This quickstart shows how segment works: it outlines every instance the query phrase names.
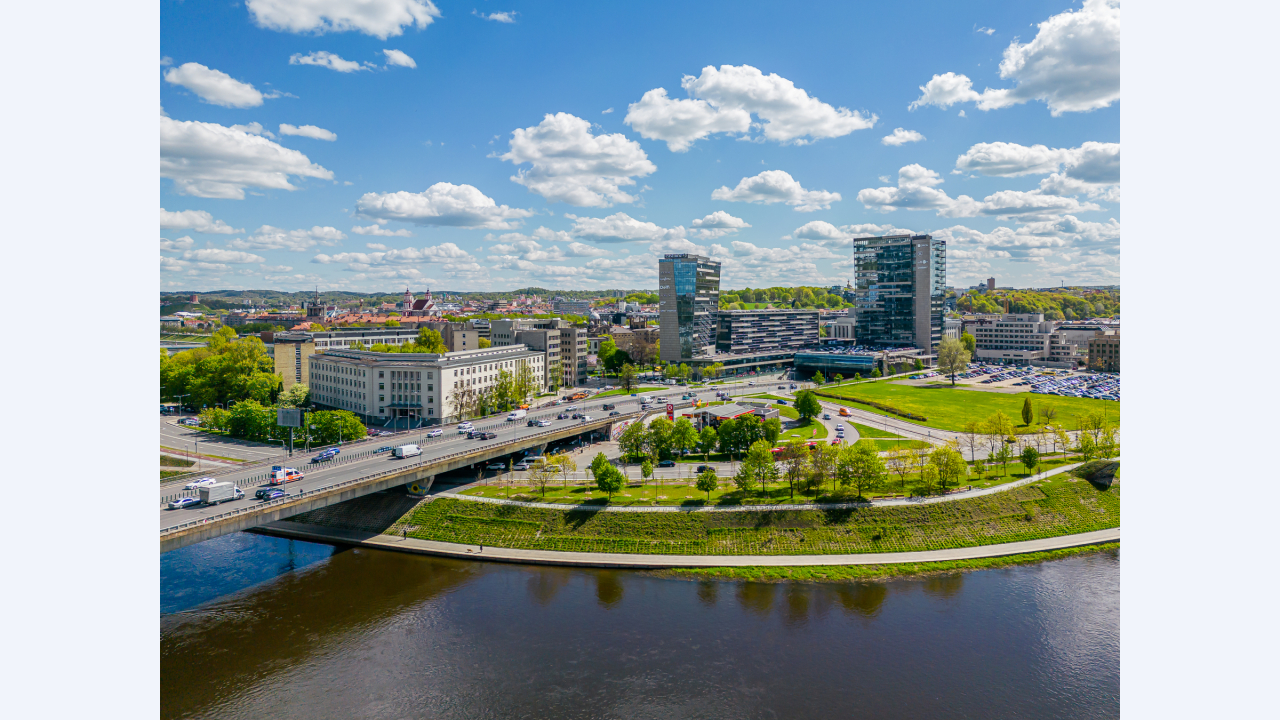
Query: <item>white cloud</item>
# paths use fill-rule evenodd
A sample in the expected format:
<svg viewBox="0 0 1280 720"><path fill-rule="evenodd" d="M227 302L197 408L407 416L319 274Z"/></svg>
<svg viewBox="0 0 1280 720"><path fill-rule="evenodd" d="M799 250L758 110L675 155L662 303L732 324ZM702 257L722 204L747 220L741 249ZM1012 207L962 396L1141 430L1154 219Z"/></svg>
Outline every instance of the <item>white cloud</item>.
<svg viewBox="0 0 1280 720"><path fill-rule="evenodd" d="M243 199L245 187L291 190L297 189L287 180L290 175L332 180L332 172L310 161L303 153L283 147L265 138L212 123L192 121L177 121L167 117L160 117L160 175L174 180L177 191L181 194L212 198Z"/></svg>
<svg viewBox="0 0 1280 720"><path fill-rule="evenodd" d="M472 256L453 243L443 243L436 246L417 248L394 249L369 253L351 252L338 253L333 255L322 254L314 256L311 262L319 264L348 264L348 270L361 271L371 267L392 264L453 263L460 260L465 261L473 260Z"/></svg>
<svg viewBox="0 0 1280 720"><path fill-rule="evenodd" d="M1054 116L1067 112L1084 112L1109 106L1120 98L1120 0L1086 0L1080 10L1063 12L1039 24L1036 38L1023 45L1016 38L1005 50L999 68L1001 78L1013 81L1015 87L974 91L969 77L950 72L935 76L922 88L922 95L908 109L931 105L944 108L958 102L974 102L983 110L997 109L1036 100L1045 102Z"/></svg>
<svg viewBox="0 0 1280 720"><path fill-rule="evenodd" d="M1077 148L1055 149L1040 145L1028 147L1012 143L1001 142L976 144L958 158L956 166L958 171L979 173L990 176L1016 176L1030 174L1050 174L1040 184L1040 194L1065 196L1087 194L1092 198L1119 202L1120 162L1120 143L1100 143L1090 141Z"/></svg>
<svg viewBox="0 0 1280 720"><path fill-rule="evenodd" d="M508 152L497 157L517 165L529 163L533 166L527 170L521 170L511 179L552 202L558 201L581 207L610 207L614 202L633 203L639 198L622 191L620 187L635 185L634 178L647 176L657 169L637 143L621 134L592 135L590 123L570 113L547 114L539 125L513 131Z"/></svg>
<svg viewBox="0 0 1280 720"><path fill-rule="evenodd" d="M900 146L907 143L914 142L919 142L927 139L920 133L913 130L905 130L902 128L896 128L891 134L882 138L881 143L888 146Z"/></svg>
<svg viewBox="0 0 1280 720"><path fill-rule="evenodd" d="M266 273L286 273L293 270L293 266L281 265L275 266L265 265L261 265L260 270Z"/></svg>
<svg viewBox="0 0 1280 720"><path fill-rule="evenodd" d="M367 235L389 237L397 236L404 237L409 237L414 234L408 229L389 230L377 224L366 226L354 226L351 231L360 235Z"/></svg>
<svg viewBox="0 0 1280 720"><path fill-rule="evenodd" d="M160 238L160 250L167 252L183 250L187 250L194 247L194 240L189 236L185 236L175 239Z"/></svg>
<svg viewBox="0 0 1280 720"><path fill-rule="evenodd" d="M975 29L975 32L981 33L985 34L989 36L994 34L995 30L993 28L985 27L980 27Z"/></svg>
<svg viewBox="0 0 1280 720"><path fill-rule="evenodd" d="M950 217L1000 216L1028 220L1041 219L1066 213L1100 209L1097 205L1079 202L1073 198L1045 195L1037 191L1002 191L994 193L979 202L964 194L954 199L935 186L943 183L940 174L916 164L901 167L897 187L866 188L859 192L858 198L867 208L888 211L897 209L920 210L935 210L939 216Z"/></svg>
<svg viewBox="0 0 1280 720"><path fill-rule="evenodd" d="M414 26L423 30L442 14L430 0L245 0L253 20L261 27L293 33L316 33L358 31L381 39L402 34L402 27Z"/></svg>
<svg viewBox="0 0 1280 720"><path fill-rule="evenodd" d="M206 102L224 107L241 108L261 106L263 102L263 95L250 84L236 80L226 73L210 68L198 63L189 62L177 67L171 68L163 75L166 82L189 89Z"/></svg>
<svg viewBox="0 0 1280 720"><path fill-rule="evenodd" d="M1044 282L1049 279L1069 278L1077 281L1082 278L1118 277L1120 223L1113 219L1105 223L1080 221L1070 214L1050 221L1029 223L1018 228L998 227L986 233L960 225L933 231L934 237L948 242L948 273L960 278L985 277L994 270L990 261L1030 264L1037 267L1035 281Z"/></svg>
<svg viewBox="0 0 1280 720"><path fill-rule="evenodd" d="M288 124L279 124L279 131L282 135L301 136L319 140L332 141L336 141L337 137L333 132L318 127L313 125L305 125L298 127Z"/></svg>
<svg viewBox="0 0 1280 720"><path fill-rule="evenodd" d="M238 124L230 126L230 129L248 134L262 136L275 139L276 135L267 130L258 122L251 122L247 124Z"/></svg>
<svg viewBox="0 0 1280 720"><path fill-rule="evenodd" d="M669 229L657 225L653 223L637 220L624 213L620 212L605 218L578 217L573 215L565 215L575 222L569 234L575 237L599 243L614 243L638 241L660 241L670 239L682 239L685 235L685 229L681 226Z"/></svg>
<svg viewBox="0 0 1280 720"><path fill-rule="evenodd" d="M518 226L523 219L533 215L532 211L500 205L473 186L438 182L421 193L398 192L392 193L366 193L356 203L358 214L366 217L409 222L419 225L428 225L508 230Z"/></svg>
<svg viewBox="0 0 1280 720"><path fill-rule="evenodd" d="M714 239L735 233L742 229L748 228L752 226L740 218L735 217L724 211L716 211L704 217L693 220L691 224L693 229L689 232L697 237L705 239Z"/></svg>
<svg viewBox="0 0 1280 720"><path fill-rule="evenodd" d="M710 252L707 247L698 245L684 238L672 238L652 243L648 247L649 252L657 256L667 253L693 253L706 255Z"/></svg>
<svg viewBox="0 0 1280 720"><path fill-rule="evenodd" d="M890 235L914 234L911 230L897 227L890 224L856 224L837 227L825 221L811 221L799 227L783 239L809 240L820 246L829 247L848 247L852 245L855 238L866 237L874 237ZM801 244L802 248L811 247L807 244Z"/></svg>
<svg viewBox="0 0 1280 720"><path fill-rule="evenodd" d="M570 242L567 247L570 255L580 257L599 257L606 256L610 254L607 250L582 243L576 242Z"/></svg>
<svg viewBox="0 0 1280 720"><path fill-rule="evenodd" d="M505 11L488 13L488 14L473 10L472 14L486 20L507 24L514 24L517 13L513 11Z"/></svg>
<svg viewBox="0 0 1280 720"><path fill-rule="evenodd" d="M366 243L366 247L373 250L380 251L385 251L388 249L386 245L381 243Z"/></svg>
<svg viewBox="0 0 1280 720"><path fill-rule="evenodd" d="M416 68L417 66L413 58L398 49L384 49L383 52L386 58L386 66L398 66L412 68Z"/></svg>
<svg viewBox="0 0 1280 720"><path fill-rule="evenodd" d="M240 249L304 251L317 245L334 246L347 237L344 233L330 226L314 226L310 229L286 230L268 225L263 225L254 232L254 234L243 240L238 239L228 243L229 247Z"/></svg>
<svg viewBox="0 0 1280 720"><path fill-rule="evenodd" d="M609 114L613 112L614 112L614 108L610 107L603 111L602 110L602 114Z"/></svg>
<svg viewBox="0 0 1280 720"><path fill-rule="evenodd" d="M724 185L711 194L713 200L770 204L781 202L794 207L795 211L810 212L822 209L829 209L830 203L842 200L840 194L822 190L812 191L806 190L789 173L779 170L769 170L752 177L743 178L733 190Z"/></svg>
<svg viewBox="0 0 1280 720"><path fill-rule="evenodd" d="M492 246L490 252L497 256L504 256L532 262L555 261L563 260L566 256L563 250L558 246L553 245L545 250L543 245L532 239L524 239L509 243L502 243Z"/></svg>
<svg viewBox="0 0 1280 720"><path fill-rule="evenodd" d="M199 210L188 210L173 212L160 208L159 215L160 228L175 230L190 230L196 232L208 234L229 234L242 233L243 229L233 228L221 220L214 220L210 212Z"/></svg>
<svg viewBox="0 0 1280 720"><path fill-rule="evenodd" d="M216 248L202 248L185 251L182 256L183 260L213 263L221 263L244 264L264 262L265 258L255 254L239 251Z"/></svg>
<svg viewBox="0 0 1280 720"><path fill-rule="evenodd" d="M290 57L289 64L294 65L310 65L328 68L338 72L345 73L373 69L373 65L369 63L362 64L355 61L346 60L335 54L325 51L318 51L304 55L297 53Z"/></svg>
<svg viewBox="0 0 1280 720"><path fill-rule="evenodd" d="M878 118L824 103L776 74L765 75L755 67L723 65L719 69L706 65L698 77L684 76L681 83L690 99L669 99L665 88L656 88L645 93L639 102L630 105L624 122L648 139L664 140L672 152L684 152L696 141L716 133L747 133L751 128L751 113L760 119L761 138L787 144L806 144L819 139L844 136L856 130L873 127Z"/></svg>
<svg viewBox="0 0 1280 720"><path fill-rule="evenodd" d="M1016 176L1028 174L1042 174L1055 172L1070 154L1070 150L1052 149L1043 145L1025 146L1014 143L996 142L976 144L958 158L956 164L957 171L974 172L990 176Z"/></svg>

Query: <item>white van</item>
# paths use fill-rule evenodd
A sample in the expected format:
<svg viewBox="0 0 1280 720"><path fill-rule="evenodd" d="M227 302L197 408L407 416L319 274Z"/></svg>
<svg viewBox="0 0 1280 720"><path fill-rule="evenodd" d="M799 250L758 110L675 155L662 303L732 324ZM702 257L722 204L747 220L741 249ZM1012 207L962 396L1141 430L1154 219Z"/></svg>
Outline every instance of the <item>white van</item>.
<svg viewBox="0 0 1280 720"><path fill-rule="evenodd" d="M421 448L417 445L411 444L393 448L392 453L393 458L401 459L409 457L421 455Z"/></svg>

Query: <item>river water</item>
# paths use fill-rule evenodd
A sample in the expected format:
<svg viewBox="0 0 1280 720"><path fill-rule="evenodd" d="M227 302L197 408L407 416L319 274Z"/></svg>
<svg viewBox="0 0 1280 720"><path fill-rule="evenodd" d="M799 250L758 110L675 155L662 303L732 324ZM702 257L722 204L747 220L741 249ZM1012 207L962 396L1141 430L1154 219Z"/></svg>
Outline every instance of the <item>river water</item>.
<svg viewBox="0 0 1280 720"><path fill-rule="evenodd" d="M629 571L588 570L481 563L312 544L241 533L162 555L161 718L734 718L1107 718L1119 716L1119 553L1093 554L1039 565L908 580L844 584L760 583L672 580Z"/></svg>

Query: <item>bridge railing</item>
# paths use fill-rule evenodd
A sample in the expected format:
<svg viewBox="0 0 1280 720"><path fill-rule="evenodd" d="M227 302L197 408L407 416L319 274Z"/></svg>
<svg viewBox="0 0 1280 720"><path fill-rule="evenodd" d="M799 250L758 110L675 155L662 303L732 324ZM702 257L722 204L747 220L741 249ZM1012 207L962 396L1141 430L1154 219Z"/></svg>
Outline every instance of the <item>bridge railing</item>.
<svg viewBox="0 0 1280 720"><path fill-rule="evenodd" d="M428 459L424 457L418 464L410 466L400 465L395 468L309 490L301 490L296 494L214 515L189 521L162 529L159 533L162 537L177 531L216 521L224 520L242 514L258 512L265 508L282 506L308 496L330 492L337 489L366 482L391 475L404 473L409 469L428 465ZM474 454L487 448L474 448L467 450L449 454L430 459L431 464ZM570 427L549 430L519 439L527 440L563 432L575 428ZM624 415L615 416L614 421L626 419L630 416L642 415L640 413L628 413ZM346 461L350 462L358 458L353 457Z"/></svg>

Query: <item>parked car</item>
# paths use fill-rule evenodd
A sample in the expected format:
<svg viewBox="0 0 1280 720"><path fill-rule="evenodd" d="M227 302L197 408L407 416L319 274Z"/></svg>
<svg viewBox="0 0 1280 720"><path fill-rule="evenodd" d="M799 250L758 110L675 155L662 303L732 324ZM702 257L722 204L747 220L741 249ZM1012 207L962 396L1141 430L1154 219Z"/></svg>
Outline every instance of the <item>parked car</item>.
<svg viewBox="0 0 1280 720"><path fill-rule="evenodd" d="M185 490L194 490L203 487L211 486L217 482L217 480L211 477L204 477L206 478L201 478L188 483L184 487Z"/></svg>
<svg viewBox="0 0 1280 720"><path fill-rule="evenodd" d="M200 503L200 499L193 497L185 497L183 498L179 498L167 504L169 510L179 509Z"/></svg>
<svg viewBox="0 0 1280 720"><path fill-rule="evenodd" d="M530 458L526 458L517 463L512 468L517 471L526 471L530 469L534 463L534 460Z"/></svg>
<svg viewBox="0 0 1280 720"><path fill-rule="evenodd" d="M658 467L676 467L676 461L667 459L669 460L662 460L658 462Z"/></svg>
<svg viewBox="0 0 1280 720"><path fill-rule="evenodd" d="M504 471L507 469L507 465L503 463L491 463L484 468L487 470Z"/></svg>

